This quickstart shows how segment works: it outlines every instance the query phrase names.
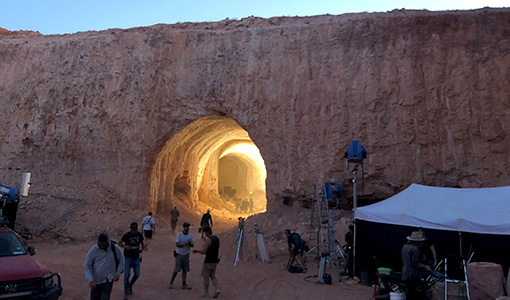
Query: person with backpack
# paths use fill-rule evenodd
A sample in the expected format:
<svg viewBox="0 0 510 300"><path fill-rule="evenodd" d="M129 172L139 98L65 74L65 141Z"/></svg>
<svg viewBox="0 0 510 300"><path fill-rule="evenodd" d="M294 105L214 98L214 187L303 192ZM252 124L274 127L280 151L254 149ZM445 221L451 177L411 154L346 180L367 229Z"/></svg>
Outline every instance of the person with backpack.
<svg viewBox="0 0 510 300"><path fill-rule="evenodd" d="M201 237L203 240L204 236L203 229L206 227L213 227L213 223L211 214L210 213L211 210L209 209L208 208L207 213L203 214L202 219L201 217L199 232L203 232Z"/></svg>
<svg viewBox="0 0 510 300"><path fill-rule="evenodd" d="M300 236L300 235L296 233L292 233L288 228L284 232L287 238L288 245L288 249L290 253L289 260L286 267L288 269L296 260L297 255L300 257L301 265L302 269L307 270L304 258L306 244L304 240Z"/></svg>
<svg viewBox="0 0 510 300"><path fill-rule="evenodd" d="M152 215L152 212L149 212L148 214L142 221L143 228L145 240L144 245L144 250L148 250L148 246L152 238L153 234L157 233L156 232L156 227L154 219Z"/></svg>
<svg viewBox="0 0 510 300"><path fill-rule="evenodd" d="M90 300L109 300L111 293L114 281L118 281L120 276L124 269L124 257L120 248L116 243L109 241L108 233L104 232L98 236L98 242L90 248L86 256L84 267L84 273L89 285L91 289L90 296Z"/></svg>

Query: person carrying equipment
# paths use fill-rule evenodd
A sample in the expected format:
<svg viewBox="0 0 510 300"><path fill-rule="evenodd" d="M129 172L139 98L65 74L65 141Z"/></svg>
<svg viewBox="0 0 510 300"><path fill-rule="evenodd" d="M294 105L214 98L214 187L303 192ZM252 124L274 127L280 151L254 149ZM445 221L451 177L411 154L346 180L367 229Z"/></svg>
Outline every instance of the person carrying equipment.
<svg viewBox="0 0 510 300"><path fill-rule="evenodd" d="M306 245L305 241L301 238L299 234L295 233L290 233L292 232L288 229L287 228L284 232L287 237L288 247L290 254L289 260L286 267L288 269L296 260L296 256L300 256L301 266L305 271L307 269L305 263L304 258L304 254Z"/></svg>

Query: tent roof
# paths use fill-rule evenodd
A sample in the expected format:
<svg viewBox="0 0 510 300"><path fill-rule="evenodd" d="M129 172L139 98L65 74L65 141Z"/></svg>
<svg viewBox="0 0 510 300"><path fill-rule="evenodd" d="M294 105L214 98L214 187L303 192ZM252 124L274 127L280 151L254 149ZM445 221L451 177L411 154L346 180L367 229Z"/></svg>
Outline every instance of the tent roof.
<svg viewBox="0 0 510 300"><path fill-rule="evenodd" d="M357 208L355 214L356 219L379 223L391 224L442 230L458 231L487 234L499 234L510 235L510 187L482 188L469 188L464 189L458 188L432 187L417 184L413 184L405 190L383 201L368 206Z"/></svg>

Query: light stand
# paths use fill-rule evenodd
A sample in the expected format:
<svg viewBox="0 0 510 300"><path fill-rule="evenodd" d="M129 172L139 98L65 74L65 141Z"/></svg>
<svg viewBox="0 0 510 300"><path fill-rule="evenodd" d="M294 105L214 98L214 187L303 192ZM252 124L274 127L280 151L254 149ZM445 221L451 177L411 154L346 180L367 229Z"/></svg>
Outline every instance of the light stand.
<svg viewBox="0 0 510 300"><path fill-rule="evenodd" d="M360 163L357 163L352 171L353 177L352 181L353 185L353 208L354 216L357 208L357 184L356 180L357 176L357 169ZM355 246L356 244L356 222L354 222L353 247L353 249L349 251L353 251L352 260L353 274L355 274L356 258Z"/></svg>
<svg viewBox="0 0 510 300"><path fill-rule="evenodd" d="M362 145L356 140L353 140L349 146L347 152L345 152L345 157L348 163L353 163L356 165L352 171L353 177L352 181L353 185L353 206L354 218L356 213L357 205L357 181L356 183L357 175L357 171L359 166L361 165L363 173L364 173L363 165L363 161L367 155L366 151ZM352 251L353 251L353 272L355 275L356 259L356 254L355 250L356 244L356 222L354 222L354 228L353 247Z"/></svg>
<svg viewBox="0 0 510 300"><path fill-rule="evenodd" d="M354 213L357 207L357 181L356 183L357 175L357 169L359 165L358 163L352 171L353 177L352 181L353 185L353 209Z"/></svg>
<svg viewBox="0 0 510 300"><path fill-rule="evenodd" d="M236 255L234 261L234 265L235 267L240 260L242 256L243 249L243 245L248 253L247 259L251 258L250 257L250 254L245 236L244 231L244 222L245 218L239 217L238 233L231 249L229 253L229 257L230 257L233 250L236 246L237 245Z"/></svg>

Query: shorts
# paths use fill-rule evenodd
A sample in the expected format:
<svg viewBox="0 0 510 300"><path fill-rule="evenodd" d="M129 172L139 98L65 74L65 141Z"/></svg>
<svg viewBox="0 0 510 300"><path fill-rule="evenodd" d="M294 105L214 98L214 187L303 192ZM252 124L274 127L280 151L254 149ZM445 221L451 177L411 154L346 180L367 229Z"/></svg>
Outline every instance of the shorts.
<svg viewBox="0 0 510 300"><path fill-rule="evenodd" d="M181 270L184 272L189 272L190 270L190 265L189 254L185 255L182 255L178 254L175 259L175 263L174 272L180 272Z"/></svg>
<svg viewBox="0 0 510 300"><path fill-rule="evenodd" d="M202 276L206 278L212 277L214 276L216 271L217 263L203 263L203 267L201 273Z"/></svg>
<svg viewBox="0 0 510 300"><path fill-rule="evenodd" d="M145 238L150 239L152 238L153 232L152 230L144 230L144 234Z"/></svg>

